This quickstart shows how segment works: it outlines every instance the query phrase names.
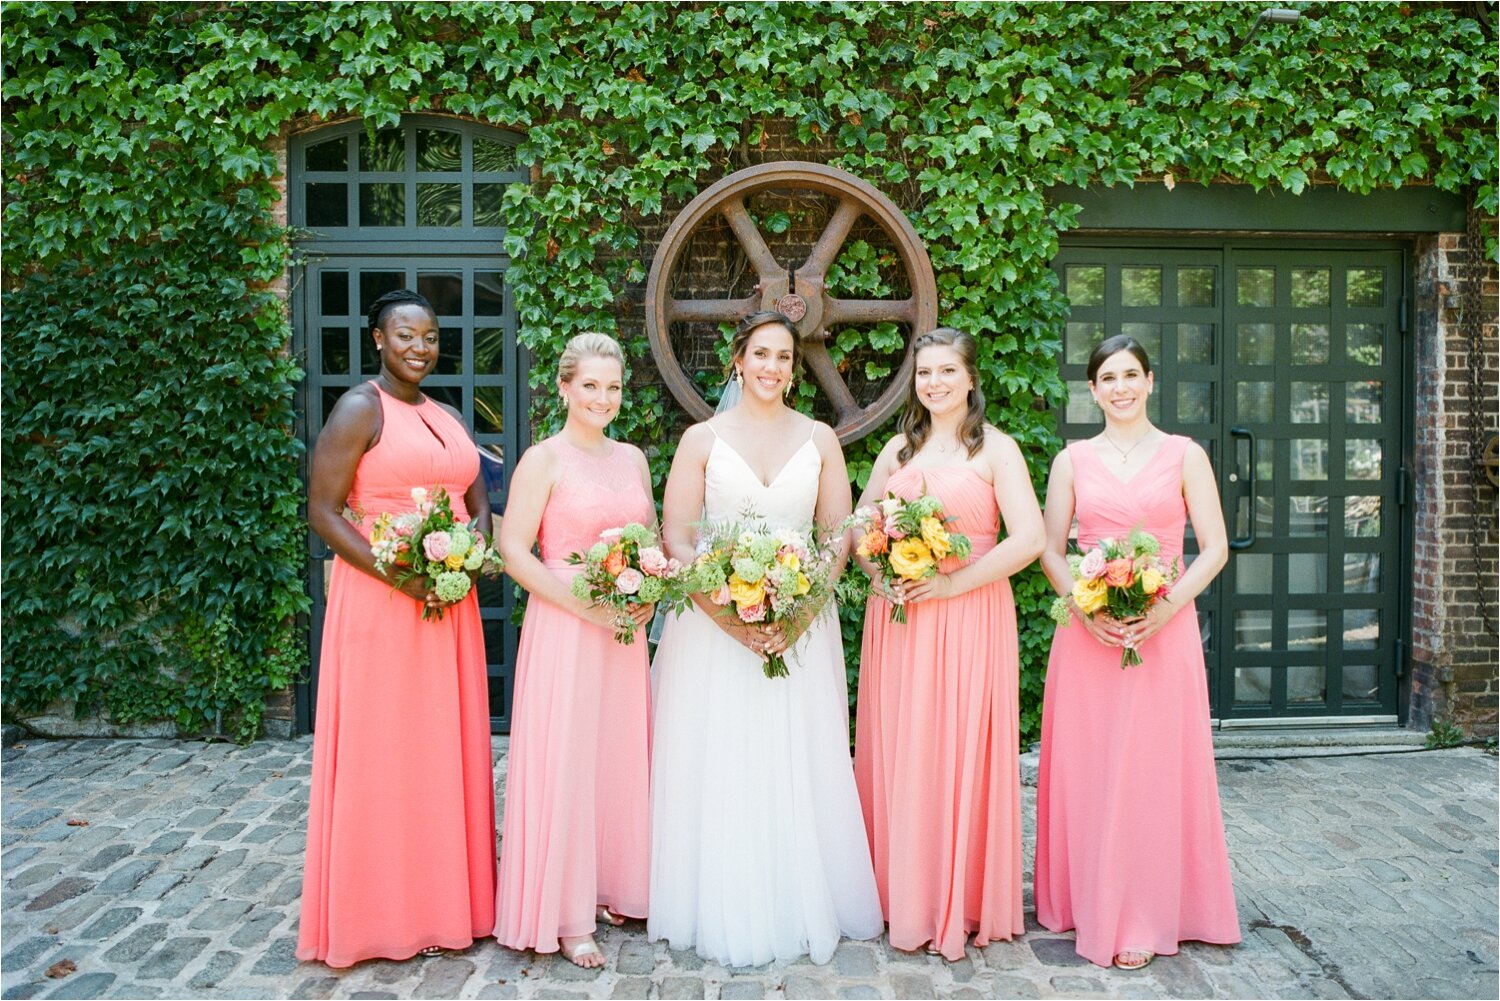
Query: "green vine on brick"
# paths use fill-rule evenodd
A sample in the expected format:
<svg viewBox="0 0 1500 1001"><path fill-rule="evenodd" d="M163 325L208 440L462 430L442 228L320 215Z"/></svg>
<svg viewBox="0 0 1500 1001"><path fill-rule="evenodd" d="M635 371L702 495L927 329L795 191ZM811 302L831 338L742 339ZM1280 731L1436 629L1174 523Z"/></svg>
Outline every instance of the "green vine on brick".
<svg viewBox="0 0 1500 1001"><path fill-rule="evenodd" d="M7 709L27 712L61 697L129 719L170 718L187 729L253 734L262 696L302 670L305 544L293 399L300 376L276 282L287 272L289 233L277 224L276 144L289 130L354 115L379 128L415 111L456 114L517 130L541 180L506 193L508 275L536 387L547 382L564 340L582 329L624 330L636 370L651 365L630 298L643 285L649 251L641 231L731 169L778 155L765 145L779 135L892 194L927 245L939 280L942 322L972 330L990 346L982 374L991 420L1020 441L1039 485L1058 440L1048 410L1064 398L1056 364L1066 307L1049 264L1079 208L1047 200L1052 185L1235 182L1296 193L1317 184L1358 192L1416 183L1472 193L1486 216L1497 209L1495 8L1481 5L1306 3L1303 20L1240 44L1253 13L1230 4L557 3L537 4L7 4L4 9L5 248L4 682ZM1023 734L1035 735L1046 649L1045 583L1034 570L1015 582L1022 627ZM657 383L634 389L616 430L644 446L660 480L685 418ZM849 449L850 469L862 476L887 429ZM851 289L870 277L854 244L839 263ZM556 428L560 415L544 408L538 430ZM892 332L873 327L864 342L886 344Z"/></svg>

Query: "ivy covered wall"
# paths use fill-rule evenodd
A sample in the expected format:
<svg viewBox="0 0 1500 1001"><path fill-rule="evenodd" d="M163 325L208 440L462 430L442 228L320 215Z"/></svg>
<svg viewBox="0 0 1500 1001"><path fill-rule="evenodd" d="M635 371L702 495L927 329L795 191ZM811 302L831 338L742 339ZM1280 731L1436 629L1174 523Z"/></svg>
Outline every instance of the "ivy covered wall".
<svg viewBox="0 0 1500 1001"><path fill-rule="evenodd" d="M1256 9L1226 4L559 4L7 4L4 11L4 526L4 700L15 711L66 699L121 720L172 719L185 729L253 735L265 692L285 686L305 665L303 545L293 399L299 372L276 283L287 273L292 236L273 217L279 197L273 139L349 115L383 127L414 111L454 114L517 130L540 181L507 194L509 279L539 384L568 336L582 329L637 330L626 306L646 276L650 223L738 165L736 153L785 136L897 197L932 254L944 322L974 331L992 347L982 372L991 420L1021 440L1039 483L1057 443L1047 410L1063 393L1055 362L1065 306L1048 263L1078 210L1044 197L1052 184L1242 183L1297 192L1319 183L1357 192L1416 183L1469 194L1485 216L1496 212L1496 8L1484 4L1306 3L1300 24L1267 26L1241 47ZM1038 573L1018 582L1023 631L1023 731L1035 732L1047 638ZM648 448L661 475L683 415L651 386L629 399L617 431ZM850 448L851 470L863 474L884 432ZM631 337L633 357L649 365L644 338Z"/></svg>

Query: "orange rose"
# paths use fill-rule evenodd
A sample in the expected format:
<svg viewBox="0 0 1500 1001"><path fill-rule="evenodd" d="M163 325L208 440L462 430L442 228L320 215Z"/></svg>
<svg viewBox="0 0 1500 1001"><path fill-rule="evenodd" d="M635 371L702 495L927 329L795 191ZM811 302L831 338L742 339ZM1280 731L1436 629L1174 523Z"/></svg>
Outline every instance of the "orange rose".
<svg viewBox="0 0 1500 1001"><path fill-rule="evenodd" d="M872 530L862 537L858 545L858 553L866 558L884 553L888 546L888 540L885 534L876 530Z"/></svg>
<svg viewBox="0 0 1500 1001"><path fill-rule="evenodd" d="M605 559L603 565L606 571L613 577L617 577L628 566L626 557L622 549L616 548L611 550L609 554Z"/></svg>
<svg viewBox="0 0 1500 1001"><path fill-rule="evenodd" d="M1108 562L1105 567L1104 578L1107 586L1121 588L1130 586L1134 579L1134 569L1130 559L1122 557Z"/></svg>

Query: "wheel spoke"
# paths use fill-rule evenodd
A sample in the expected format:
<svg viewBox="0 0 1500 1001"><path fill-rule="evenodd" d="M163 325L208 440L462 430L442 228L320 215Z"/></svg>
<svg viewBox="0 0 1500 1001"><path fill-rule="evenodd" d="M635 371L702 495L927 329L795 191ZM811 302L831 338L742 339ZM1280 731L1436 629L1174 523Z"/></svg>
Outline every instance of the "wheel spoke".
<svg viewBox="0 0 1500 1001"><path fill-rule="evenodd" d="M775 259L755 223L750 217L741 198L736 197L728 200L721 206L721 211L763 283L778 278L784 278L788 272Z"/></svg>
<svg viewBox="0 0 1500 1001"><path fill-rule="evenodd" d="M837 256L854 224L863 213L863 209L856 199L846 196L840 202L803 265L798 268L798 272L819 278L824 277Z"/></svg>
<svg viewBox="0 0 1500 1001"><path fill-rule="evenodd" d="M804 342L803 362L814 379L827 395L838 416L838 423L842 425L852 420L860 414L861 410L823 344L819 340Z"/></svg>
<svg viewBox="0 0 1500 1001"><path fill-rule="evenodd" d="M692 299L686 300L668 299L666 305L667 322L735 322L759 308L759 294L739 300L717 299Z"/></svg>
<svg viewBox="0 0 1500 1001"><path fill-rule="evenodd" d="M888 321L913 323L916 312L916 301L914 297L902 300L872 300L826 299L824 309L824 327L840 324L864 324ZM918 335L926 331L914 331Z"/></svg>

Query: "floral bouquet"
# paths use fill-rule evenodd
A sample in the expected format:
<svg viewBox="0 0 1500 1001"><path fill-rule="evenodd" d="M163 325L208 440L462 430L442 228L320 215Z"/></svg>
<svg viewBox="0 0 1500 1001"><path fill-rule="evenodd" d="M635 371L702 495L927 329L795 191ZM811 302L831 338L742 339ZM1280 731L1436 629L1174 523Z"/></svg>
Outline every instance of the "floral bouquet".
<svg viewBox="0 0 1500 1001"><path fill-rule="evenodd" d="M1075 582L1069 595L1056 598L1051 607L1051 616L1060 625L1067 625L1071 619L1067 602L1070 596L1085 614L1091 617L1101 610L1119 621L1144 616L1157 601L1167 595L1179 572L1175 562L1164 564L1159 558L1160 545L1155 536L1135 528L1123 543L1113 538L1105 538L1087 553L1069 555L1068 562ZM1121 654L1120 668L1139 665L1143 662L1135 645L1127 642Z"/></svg>
<svg viewBox="0 0 1500 1001"><path fill-rule="evenodd" d="M410 492L416 510L397 515L383 513L376 519L369 537L377 571L385 574L393 567L401 568L394 578L397 588L412 579L426 575L428 587L444 602L457 602L467 596L473 585L471 571L495 577L503 570L503 562L498 552L477 528L459 523L452 512L450 499L445 489L439 486L432 491L418 486ZM443 609L424 606L422 619L443 618Z"/></svg>
<svg viewBox="0 0 1500 1001"><path fill-rule="evenodd" d="M971 542L965 535L949 530L940 499L926 493L924 484L924 494L907 501L890 494L878 503L859 508L851 518L861 536L857 544L858 554L876 564L883 577L914 581L933 577L937 572L937 562L950 555L963 559L971 553ZM891 622L903 623L907 621L904 605L895 595L888 595L893 604Z"/></svg>
<svg viewBox="0 0 1500 1001"><path fill-rule="evenodd" d="M775 622L799 622L815 613L828 597L833 560L833 551L816 543L809 532L734 525L710 525L703 528L698 547L700 555L692 566L693 592L706 594L712 602L746 623ZM767 678L787 677L788 671L783 655L770 654L763 669Z"/></svg>
<svg viewBox="0 0 1500 1001"><path fill-rule="evenodd" d="M603 531L598 541L584 553L572 553L568 558L569 564L580 565L585 569L571 582L572 593L580 599L615 608L615 640L626 645L634 642L636 628L629 614L630 606L661 603L669 607L684 605L687 599L686 573L682 563L663 554L649 529L637 522Z"/></svg>

